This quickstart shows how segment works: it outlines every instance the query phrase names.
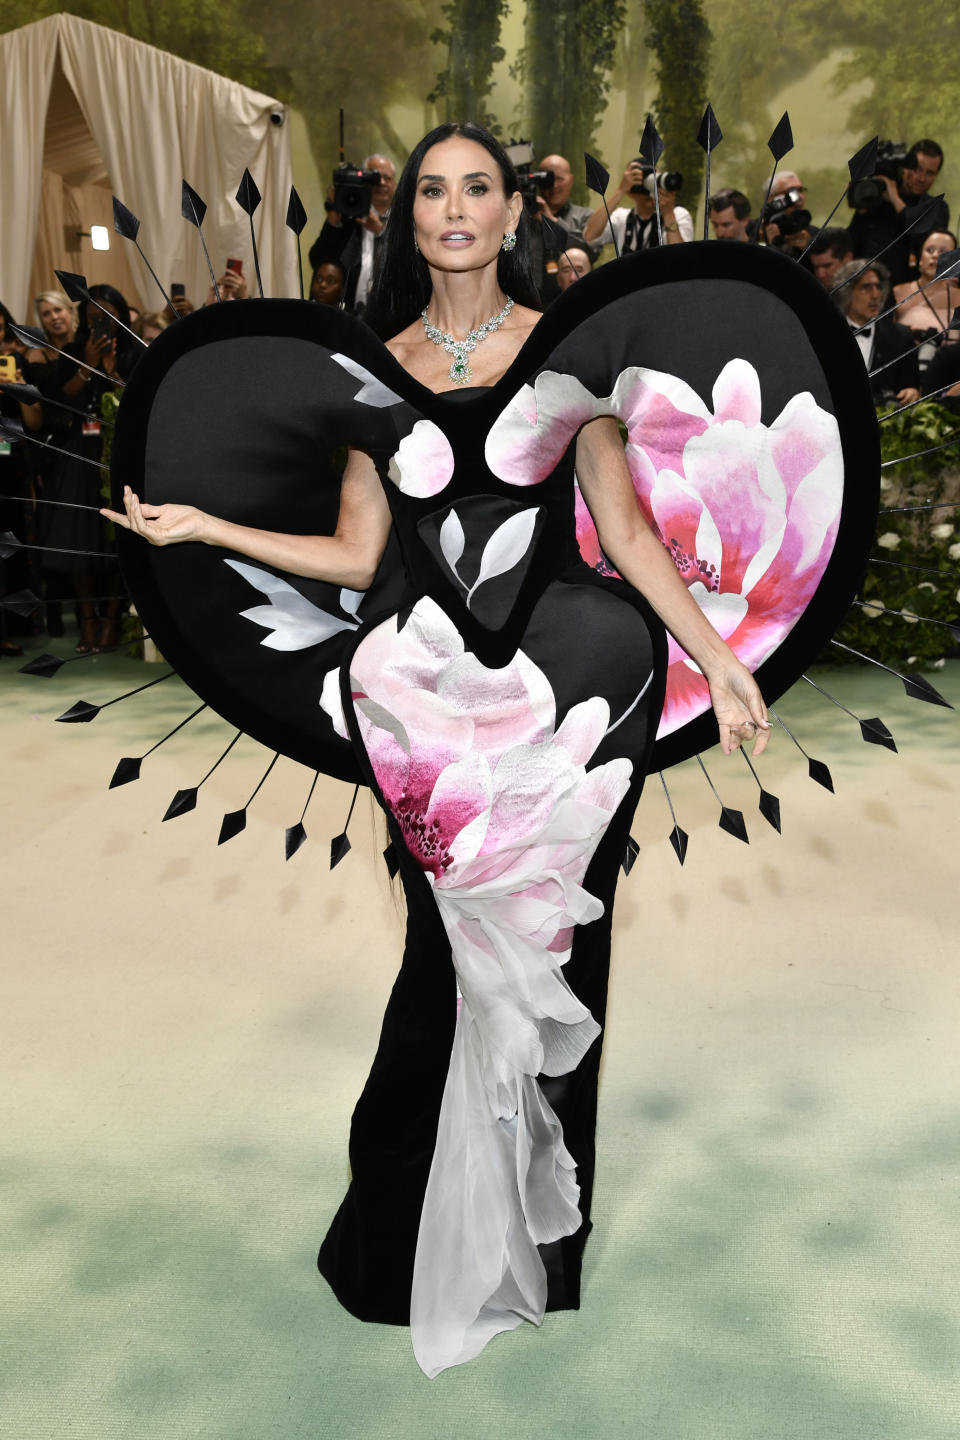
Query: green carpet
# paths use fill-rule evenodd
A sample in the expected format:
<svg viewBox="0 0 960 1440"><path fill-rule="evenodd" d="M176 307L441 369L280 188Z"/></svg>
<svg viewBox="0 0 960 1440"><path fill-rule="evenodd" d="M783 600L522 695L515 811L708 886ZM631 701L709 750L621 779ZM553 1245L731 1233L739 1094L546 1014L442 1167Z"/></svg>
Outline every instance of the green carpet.
<svg viewBox="0 0 960 1440"><path fill-rule="evenodd" d="M809 782L804 761L781 731L757 770L784 807L781 837L757 814L757 785L740 758L707 757L713 783L748 818L749 849L717 828L718 805L694 763L667 777L690 848L682 870L666 840L672 823L659 782L651 780L634 827L641 857L619 891L593 1235L587 1253L583 1309L496 1339L479 1360L427 1382L415 1366L406 1331L360 1324L341 1311L314 1270L315 1250L345 1186L348 1118L371 1058L402 935L365 800L351 822L352 854L331 874L326 849L347 815L348 787L321 781L306 817L310 843L286 864L282 829L298 820L312 776L282 760L252 806L246 831L218 849L220 816L246 802L271 756L245 739L203 787L195 813L161 824L174 790L199 781L233 734L207 711L145 762L140 782L107 791L117 759L143 752L192 709L192 697L174 678L78 727L49 723L78 698L100 704L160 672L124 658L97 657L39 681L0 661L3 891L1 1207L6 1264L0 1330L0 1434L13 1440L208 1440L374 1440L629 1436L673 1440L955 1440L960 1426L960 1066L955 863L960 835L960 723L955 713L907 700L897 681L876 670L817 674L858 716L881 715L897 738L899 755L862 743L856 723L803 683L776 707L808 751L832 767L836 796ZM931 678L960 705L960 662Z"/></svg>

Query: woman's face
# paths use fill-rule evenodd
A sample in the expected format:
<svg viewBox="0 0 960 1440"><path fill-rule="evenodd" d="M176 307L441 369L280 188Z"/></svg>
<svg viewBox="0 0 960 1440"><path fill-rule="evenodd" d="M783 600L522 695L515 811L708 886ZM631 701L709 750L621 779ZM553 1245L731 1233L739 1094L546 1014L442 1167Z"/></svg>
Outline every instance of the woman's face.
<svg viewBox="0 0 960 1440"><path fill-rule="evenodd" d="M62 304L50 301L42 301L38 306L38 315L42 328L49 339L56 341L70 338L75 327L73 313L68 307Z"/></svg>
<svg viewBox="0 0 960 1440"><path fill-rule="evenodd" d="M413 209L415 237L427 264L439 270L458 272L477 270L497 261L504 233L516 231L523 203L519 192L507 198L498 164L485 148L477 142L457 135L435 145L423 157Z"/></svg>
<svg viewBox="0 0 960 1440"><path fill-rule="evenodd" d="M937 261L940 255L948 252L955 248L951 236L943 232L933 232L927 238L922 247L919 266L922 279L926 281L934 279Z"/></svg>
<svg viewBox="0 0 960 1440"><path fill-rule="evenodd" d="M109 319L110 335L116 335L118 327L116 323L117 311L109 301L104 300L99 303L103 306L102 311L98 306L91 303L86 304L85 311L88 330L93 330L98 317L102 321Z"/></svg>

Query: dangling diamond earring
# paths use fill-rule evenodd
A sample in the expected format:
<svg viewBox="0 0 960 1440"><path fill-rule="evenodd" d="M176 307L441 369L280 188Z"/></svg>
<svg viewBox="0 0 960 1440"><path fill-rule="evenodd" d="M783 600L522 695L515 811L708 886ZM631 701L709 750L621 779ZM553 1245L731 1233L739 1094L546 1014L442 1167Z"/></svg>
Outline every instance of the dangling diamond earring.
<svg viewBox="0 0 960 1440"><path fill-rule="evenodd" d="M413 245L415 253L418 254L420 253L420 248L417 241L416 233L414 233L413 240Z"/></svg>
<svg viewBox="0 0 960 1440"><path fill-rule="evenodd" d="M515 249L517 241L516 233L512 232L505 232L502 239L501 248L505 253L510 253Z"/></svg>

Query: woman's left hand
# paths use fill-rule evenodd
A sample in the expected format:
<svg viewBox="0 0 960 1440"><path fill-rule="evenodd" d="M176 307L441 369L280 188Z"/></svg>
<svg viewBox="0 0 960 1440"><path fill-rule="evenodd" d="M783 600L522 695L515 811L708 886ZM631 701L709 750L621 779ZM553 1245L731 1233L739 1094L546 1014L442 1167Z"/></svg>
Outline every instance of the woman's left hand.
<svg viewBox="0 0 960 1440"><path fill-rule="evenodd" d="M769 739L770 729L766 706L758 686L747 668L731 656L730 661L707 678L710 690L712 706L718 723L721 746L725 754L729 754L750 740L754 741L752 754L757 757L763 752Z"/></svg>

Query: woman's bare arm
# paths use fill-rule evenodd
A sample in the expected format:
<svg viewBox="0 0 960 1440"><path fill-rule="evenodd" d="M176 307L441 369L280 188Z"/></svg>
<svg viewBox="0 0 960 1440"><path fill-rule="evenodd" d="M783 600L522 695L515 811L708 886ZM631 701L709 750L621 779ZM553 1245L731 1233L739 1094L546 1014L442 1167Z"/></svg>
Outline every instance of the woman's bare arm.
<svg viewBox="0 0 960 1440"><path fill-rule="evenodd" d="M212 516L192 506L144 504L125 486L123 514L104 508L100 514L157 546L193 541L231 550L294 574L360 590L369 588L387 542L391 521L389 507L372 460L363 452L351 449L341 485L340 508L336 530L332 536L288 534L252 528Z"/></svg>
<svg viewBox="0 0 960 1440"><path fill-rule="evenodd" d="M756 725L757 737L754 753L761 753L770 732L766 709L754 679L710 624L694 600L665 549L647 525L637 505L616 421L604 416L583 427L577 445L577 473L581 491L595 523L602 548L622 576L647 599L672 635L700 668L709 686L723 748L727 754L743 740L742 727Z"/></svg>

